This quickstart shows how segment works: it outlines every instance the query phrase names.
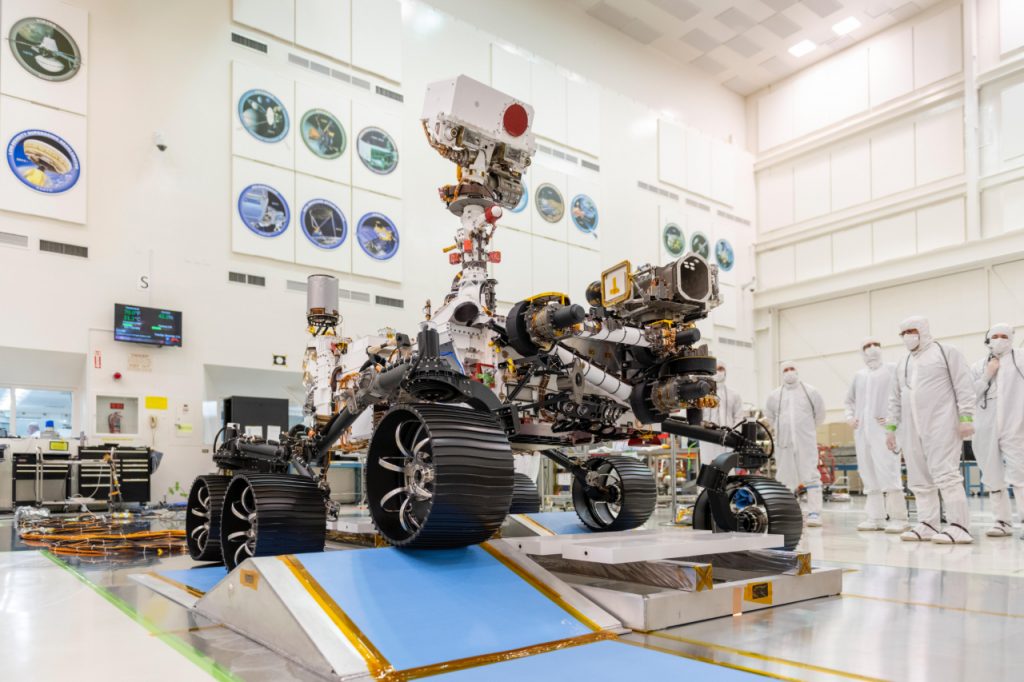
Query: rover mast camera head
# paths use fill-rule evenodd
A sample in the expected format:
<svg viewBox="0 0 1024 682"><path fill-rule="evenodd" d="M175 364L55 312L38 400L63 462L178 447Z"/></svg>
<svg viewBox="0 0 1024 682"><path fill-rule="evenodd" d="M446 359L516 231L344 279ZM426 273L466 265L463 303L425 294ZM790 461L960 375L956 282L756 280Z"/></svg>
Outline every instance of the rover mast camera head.
<svg viewBox="0 0 1024 682"><path fill-rule="evenodd" d="M421 120L429 143L440 154L458 166L459 185L441 187L441 195L453 213L459 214L467 203L486 205L496 204L511 209L518 204L523 194L522 173L527 169L536 150L535 138L531 130L534 114L532 106L464 75L456 78L432 83L427 88Z"/></svg>

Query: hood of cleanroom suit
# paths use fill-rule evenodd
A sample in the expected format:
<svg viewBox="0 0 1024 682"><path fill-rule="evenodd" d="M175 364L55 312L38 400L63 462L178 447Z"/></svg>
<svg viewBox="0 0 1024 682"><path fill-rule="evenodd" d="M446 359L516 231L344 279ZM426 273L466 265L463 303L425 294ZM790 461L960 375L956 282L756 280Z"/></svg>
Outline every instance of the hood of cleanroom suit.
<svg viewBox="0 0 1024 682"><path fill-rule="evenodd" d="M990 357L984 357L971 367L977 397L976 433L973 439L973 449L982 471L982 483L991 490L1004 489L1006 483L1017 486L1024 486L1024 471L1019 471L1023 467L1007 466L1005 480L1001 474L1003 470L1003 457L1009 462L1024 462L1024 412L1021 408L1024 403L1024 352L1012 348L1014 335L1013 328L1007 324L995 324L989 331L989 336L996 333L1006 334L1011 340L1011 348L998 359L1000 366L995 376L990 379L984 373Z"/></svg>
<svg viewBox="0 0 1024 682"><path fill-rule="evenodd" d="M932 344L933 340L930 330L930 325L927 318L923 316L911 316L902 321L899 325L899 330L900 334L909 329L917 329L919 333L920 339L918 348L912 352L916 354L925 350Z"/></svg>
<svg viewBox="0 0 1024 682"><path fill-rule="evenodd" d="M866 365L872 369L876 369L881 366L882 362L881 347L880 349L881 341L874 337L867 337L861 342L862 353ZM878 344L878 347L864 348L870 344Z"/></svg>
<svg viewBox="0 0 1024 682"><path fill-rule="evenodd" d="M992 353L1000 357L1013 348L1014 338L1014 330L1011 325L1004 323L996 323L988 330L987 338L991 339L992 336L996 334L1005 334L1008 338L1008 348L1001 353L996 351L995 347L991 347Z"/></svg>

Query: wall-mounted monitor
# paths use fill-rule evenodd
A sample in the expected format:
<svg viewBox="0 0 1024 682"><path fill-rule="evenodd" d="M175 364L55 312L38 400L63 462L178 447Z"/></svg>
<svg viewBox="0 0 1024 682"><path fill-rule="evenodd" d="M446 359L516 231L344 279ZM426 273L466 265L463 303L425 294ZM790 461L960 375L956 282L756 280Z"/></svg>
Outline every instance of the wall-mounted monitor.
<svg viewBox="0 0 1024 682"><path fill-rule="evenodd" d="M182 343L182 312L115 303L114 340L161 346L173 346L180 347Z"/></svg>

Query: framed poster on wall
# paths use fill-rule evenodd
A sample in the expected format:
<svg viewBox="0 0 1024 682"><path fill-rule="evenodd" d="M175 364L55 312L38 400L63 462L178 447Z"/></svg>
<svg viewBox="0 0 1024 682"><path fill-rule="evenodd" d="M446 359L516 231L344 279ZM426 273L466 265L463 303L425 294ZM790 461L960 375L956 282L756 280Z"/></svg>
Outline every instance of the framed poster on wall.
<svg viewBox="0 0 1024 682"><path fill-rule="evenodd" d="M294 236L296 263L343 272L351 272L352 243L351 187L299 173L295 178L295 209L297 213Z"/></svg>
<svg viewBox="0 0 1024 682"><path fill-rule="evenodd" d="M0 14L0 35L4 39L0 52L0 93L71 112L85 114L87 109L88 55L88 11L51 0L4 0Z"/></svg>
<svg viewBox="0 0 1024 682"><path fill-rule="evenodd" d="M298 139L295 148L295 171L317 176L335 182L349 184L351 177L351 159L353 144L351 129L351 103L338 88L310 84L299 81L295 83L295 113Z"/></svg>
<svg viewBox="0 0 1024 682"><path fill-rule="evenodd" d="M86 118L80 115L41 106L10 97L0 95L0 132L5 158L0 167L0 208L13 211L78 223L85 223L87 212L87 176Z"/></svg>
<svg viewBox="0 0 1024 682"><path fill-rule="evenodd" d="M232 150L235 155L288 169L294 168L295 158L295 85L293 81L278 74L270 68L255 66L246 62L232 61L232 96L231 100Z"/></svg>
<svg viewBox="0 0 1024 682"><path fill-rule="evenodd" d="M352 255L352 273L397 282L402 281L403 271L402 229L402 203L398 199L354 188L352 192L352 230L353 234Z"/></svg>
<svg viewBox="0 0 1024 682"><path fill-rule="evenodd" d="M232 216L232 250L237 253L253 255L291 262L295 261L295 243L292 235L295 216L294 188L295 179L292 171L237 157L233 159L231 206Z"/></svg>

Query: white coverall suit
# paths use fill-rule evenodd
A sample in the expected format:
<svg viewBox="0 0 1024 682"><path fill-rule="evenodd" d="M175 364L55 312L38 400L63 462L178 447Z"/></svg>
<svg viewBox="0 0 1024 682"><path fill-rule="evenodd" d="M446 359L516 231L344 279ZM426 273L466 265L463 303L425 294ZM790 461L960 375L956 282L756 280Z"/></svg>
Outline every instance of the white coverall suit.
<svg viewBox="0 0 1024 682"><path fill-rule="evenodd" d="M992 349L991 354L973 366L977 403L973 449L982 474L982 482L989 491L996 526L987 533L991 536L1003 536L1012 534L1012 511L1006 484L1012 485L1019 512L1024 521L1024 404L1024 353L1018 353L1012 348L1013 330L1009 325L998 324L990 330L989 336L1000 332L1008 336L1008 348ZM992 357L998 357L999 368L990 379L985 369Z"/></svg>
<svg viewBox="0 0 1024 682"><path fill-rule="evenodd" d="M783 384L769 395L766 406L765 414L773 428L775 443L775 458L777 465L777 480L795 492L802 483L807 491L808 513L817 517L822 509L822 491L816 435L816 426L824 422L825 406L822 395L813 387L798 380L791 384Z"/></svg>
<svg viewBox="0 0 1024 682"><path fill-rule="evenodd" d="M702 419L720 426L733 427L743 419L742 399L737 392L729 388L723 383L719 383L716 389L719 401L718 407L710 409L704 409ZM720 455L730 450L722 445L700 441L699 447L701 464L709 464Z"/></svg>
<svg viewBox="0 0 1024 682"><path fill-rule="evenodd" d="M886 447L886 432L884 423L888 407L888 400L896 365L883 362L873 353L865 356L866 366L856 373L845 400L845 415L848 422L855 423L854 436L857 466L867 500L865 508L867 519L857 530L885 530L895 533L906 531L908 514L902 486L900 457ZM886 515L891 522L885 526ZM880 354L880 348L873 349Z"/></svg>
<svg viewBox="0 0 1024 682"><path fill-rule="evenodd" d="M969 513L960 465L963 438L971 434L960 425L971 426L975 405L974 386L965 357L955 348L941 345L931 338L928 321L922 317L912 317L900 324L900 331L919 329L919 344L896 366L896 376L890 393L887 428L894 430L906 462L909 486L916 498L918 525L901 536L905 540L930 540L934 535L936 543L971 542ZM940 493L944 503L948 526L940 533Z"/></svg>

